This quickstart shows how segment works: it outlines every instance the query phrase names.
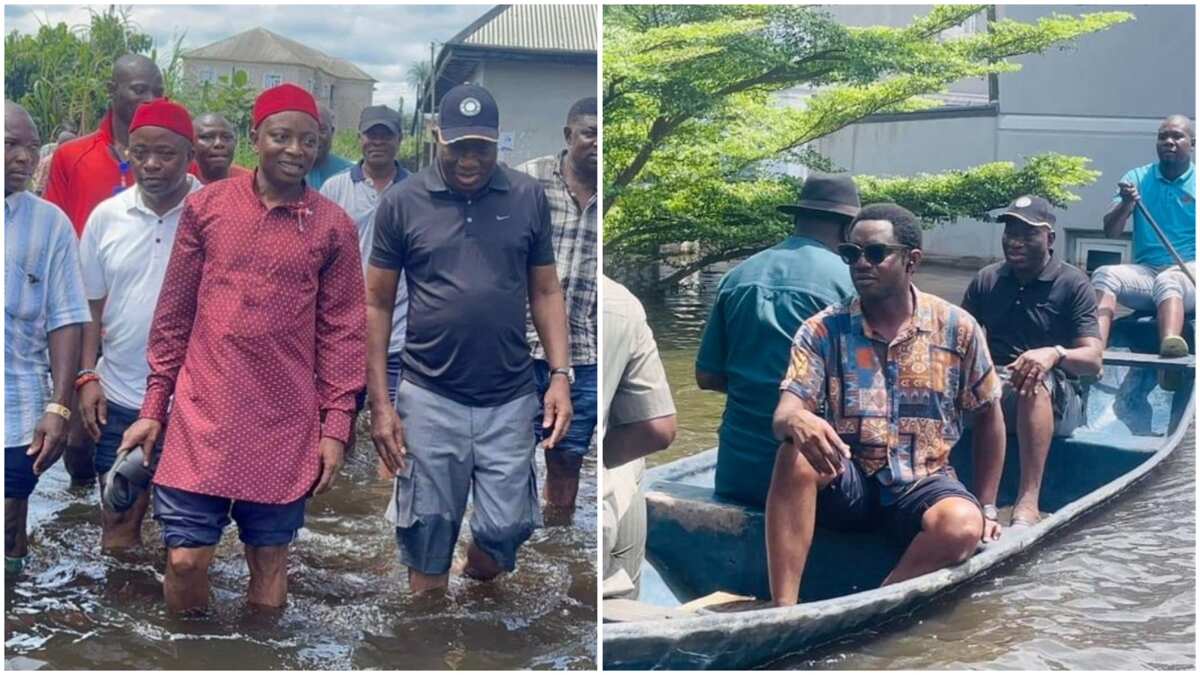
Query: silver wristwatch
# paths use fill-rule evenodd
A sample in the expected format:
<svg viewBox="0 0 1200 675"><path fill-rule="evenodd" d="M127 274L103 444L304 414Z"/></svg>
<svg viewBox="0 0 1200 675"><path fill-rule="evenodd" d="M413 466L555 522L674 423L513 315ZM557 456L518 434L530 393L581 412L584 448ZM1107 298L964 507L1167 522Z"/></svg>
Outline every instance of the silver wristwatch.
<svg viewBox="0 0 1200 675"><path fill-rule="evenodd" d="M1055 366L1061 365L1061 364L1067 357L1067 350L1061 345L1054 345L1054 349L1058 355L1058 360Z"/></svg>
<svg viewBox="0 0 1200 675"><path fill-rule="evenodd" d="M565 368L551 368L550 375L552 377L557 374L563 374L567 379L569 385L573 385L575 382L575 374L573 368L569 367Z"/></svg>

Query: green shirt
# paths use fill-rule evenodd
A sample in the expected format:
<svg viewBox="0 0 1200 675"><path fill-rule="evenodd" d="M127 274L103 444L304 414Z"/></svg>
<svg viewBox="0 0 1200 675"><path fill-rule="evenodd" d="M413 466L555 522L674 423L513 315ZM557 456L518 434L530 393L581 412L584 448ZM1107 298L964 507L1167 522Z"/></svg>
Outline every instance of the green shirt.
<svg viewBox="0 0 1200 675"><path fill-rule="evenodd" d="M814 239L793 235L774 247L750 257L724 276L704 332L695 365L698 370L727 378L727 401L719 431L719 448L715 482L716 494L758 506L765 502L778 443L771 432L771 418L779 399L779 385L786 371L792 339L802 322L831 304L855 296L847 265L833 252Z"/></svg>

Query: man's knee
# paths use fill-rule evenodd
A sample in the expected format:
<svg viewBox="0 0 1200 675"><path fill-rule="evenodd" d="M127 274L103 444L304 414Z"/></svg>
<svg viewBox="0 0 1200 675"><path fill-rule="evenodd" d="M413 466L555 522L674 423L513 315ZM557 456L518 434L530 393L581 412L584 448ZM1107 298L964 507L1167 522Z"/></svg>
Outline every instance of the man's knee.
<svg viewBox="0 0 1200 675"><path fill-rule="evenodd" d="M206 574L210 560L205 549L193 548L168 548L167 563L168 570L176 577L191 577Z"/></svg>
<svg viewBox="0 0 1200 675"><path fill-rule="evenodd" d="M253 574L258 575L273 575L283 573L286 569L288 546L272 546L258 547L246 545L245 549L248 564Z"/></svg>
<svg viewBox="0 0 1200 675"><path fill-rule="evenodd" d="M935 537L943 547L948 556L958 561L965 560L973 553L983 534L983 519L979 507L967 499L952 497L943 500L931 507L924 518L923 529L927 534Z"/></svg>
<svg viewBox="0 0 1200 675"><path fill-rule="evenodd" d="M1178 300L1184 303L1186 312L1194 312L1194 291L1189 294L1190 282L1180 270L1172 268L1159 274L1155 279L1153 287L1153 300L1156 307L1160 306L1165 302L1171 300Z"/></svg>
<svg viewBox="0 0 1200 675"><path fill-rule="evenodd" d="M1115 265L1106 265L1098 268L1094 271L1091 279L1091 283L1097 294L1097 301L1104 300L1106 295L1111 298L1111 301L1115 301L1121 287L1120 274L1119 266Z"/></svg>
<svg viewBox="0 0 1200 675"><path fill-rule="evenodd" d="M790 444L781 444L777 451L777 456L772 484L772 488L777 484L793 487L818 485L821 480L821 474L815 469L807 458Z"/></svg>

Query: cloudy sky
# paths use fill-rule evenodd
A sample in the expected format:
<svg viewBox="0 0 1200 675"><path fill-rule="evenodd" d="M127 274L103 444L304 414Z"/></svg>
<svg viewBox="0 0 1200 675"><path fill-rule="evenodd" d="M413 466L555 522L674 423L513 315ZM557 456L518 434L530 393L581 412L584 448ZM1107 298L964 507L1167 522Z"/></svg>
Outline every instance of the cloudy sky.
<svg viewBox="0 0 1200 675"><path fill-rule="evenodd" d="M374 101L395 107L401 95L411 110L414 93L403 80L406 69L413 63L429 58L430 40L440 43L452 37L495 5L247 5L128 5L131 20L155 39L160 58L167 58L175 38L184 34L184 49L199 47L259 26L334 56L351 61L377 80ZM42 23L88 24L89 8L83 5L9 5L4 8L6 34L13 30L33 34ZM102 11L106 5L95 5Z"/></svg>

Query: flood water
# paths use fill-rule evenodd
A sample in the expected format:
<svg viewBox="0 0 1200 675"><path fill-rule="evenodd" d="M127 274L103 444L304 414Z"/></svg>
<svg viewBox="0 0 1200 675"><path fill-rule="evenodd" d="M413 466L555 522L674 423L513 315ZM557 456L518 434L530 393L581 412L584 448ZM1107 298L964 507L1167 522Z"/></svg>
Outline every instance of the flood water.
<svg viewBox="0 0 1200 675"><path fill-rule="evenodd" d="M771 666L794 669L1194 669L1196 665L1195 603L1196 599L1196 457L1194 426L1179 448L1146 479L1118 499L1065 528L1063 533L1005 566L887 625L853 635L818 651L782 659ZM698 284L666 296L641 296L671 383L678 412L678 438L672 447L649 458L651 464L659 464L714 447L725 396L697 389L692 371L700 337L723 267L700 273ZM958 303L973 271L928 267L916 277L918 287Z"/></svg>
<svg viewBox="0 0 1200 675"><path fill-rule="evenodd" d="M248 572L234 524L227 528L212 569L213 609L207 617L179 619L166 615L161 588L165 554L156 524L148 518L142 534L149 547L121 560L99 554L98 499L94 488L71 488L61 462L43 477L30 501L31 558L23 579L5 583L5 669L315 669L594 669L596 632L596 475L594 454L585 461L575 516L572 524L539 529L520 551L517 570L488 585L452 575L449 593L443 597L414 597L407 595L407 575L398 561L394 535L383 515L391 492L391 484L376 477L375 453L360 427L359 442L332 491L309 502L305 526L294 543L289 560L289 603L277 618L250 613L243 602ZM539 486L545 472L539 451ZM466 555L460 541L458 560Z"/></svg>

